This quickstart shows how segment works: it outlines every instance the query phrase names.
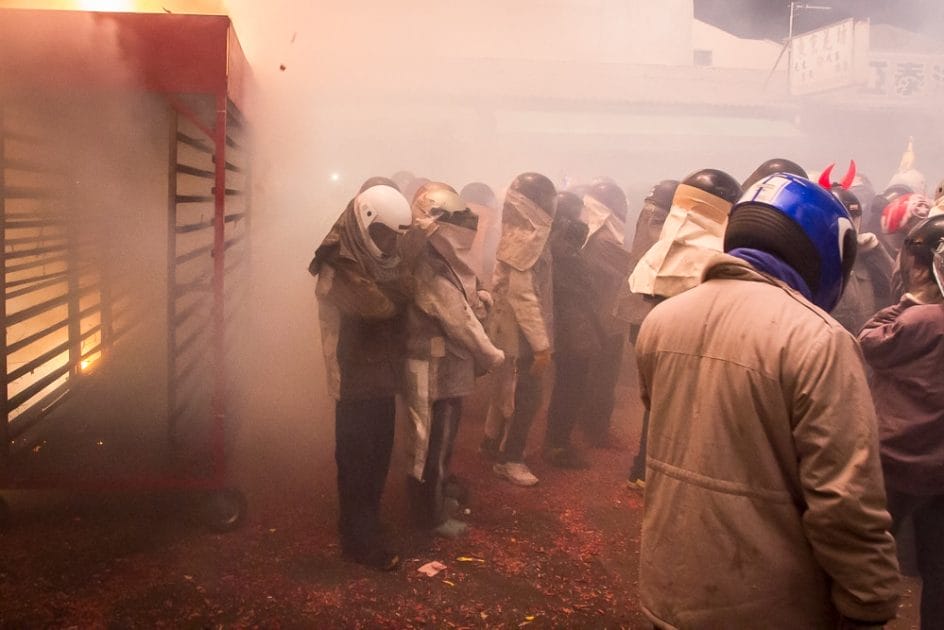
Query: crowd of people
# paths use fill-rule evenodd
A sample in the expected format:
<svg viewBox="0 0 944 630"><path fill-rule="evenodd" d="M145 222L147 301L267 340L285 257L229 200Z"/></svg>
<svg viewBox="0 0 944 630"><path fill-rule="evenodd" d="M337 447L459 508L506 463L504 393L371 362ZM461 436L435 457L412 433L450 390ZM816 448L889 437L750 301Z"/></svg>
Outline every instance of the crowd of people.
<svg viewBox="0 0 944 630"><path fill-rule="evenodd" d="M879 627L896 614L900 587L895 538L911 526L922 580L921 627L944 628L944 181L930 198L909 148L896 175L880 193L853 163L839 183L832 180L832 166L814 177L790 159L767 159L742 183L721 169L701 169L679 180L660 180L646 196L631 234L625 229L630 202L617 182L605 177L561 190L542 173L522 173L504 190L501 208L492 188L478 181L461 189L401 173L367 180L342 213L312 259L329 384L335 403L340 545L346 558L388 571L400 564L379 523L380 500L391 460L398 395L412 431L408 492L415 526L439 536L460 537L469 525L456 517L466 489L449 471L464 400L475 390L477 378L488 374L489 402L480 449L497 477L524 487L539 483L524 459L533 421L550 385L547 424L540 455L552 466L581 469L589 464L571 438L578 425L592 447L610 445L616 386L626 343L634 345L644 409L641 443L628 482L646 494L640 553L640 604L656 627Z"/></svg>

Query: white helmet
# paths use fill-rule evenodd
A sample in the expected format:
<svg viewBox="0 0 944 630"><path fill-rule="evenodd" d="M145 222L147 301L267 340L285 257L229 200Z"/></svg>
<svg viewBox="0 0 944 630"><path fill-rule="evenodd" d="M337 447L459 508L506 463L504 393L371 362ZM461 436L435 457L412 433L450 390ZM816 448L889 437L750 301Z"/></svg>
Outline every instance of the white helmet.
<svg viewBox="0 0 944 630"><path fill-rule="evenodd" d="M385 185L378 185L369 188L358 194L355 200L354 207L358 223L365 232L372 223L377 222L385 225L395 231L401 233L405 232L412 222L412 215L409 203L401 193L393 187Z"/></svg>

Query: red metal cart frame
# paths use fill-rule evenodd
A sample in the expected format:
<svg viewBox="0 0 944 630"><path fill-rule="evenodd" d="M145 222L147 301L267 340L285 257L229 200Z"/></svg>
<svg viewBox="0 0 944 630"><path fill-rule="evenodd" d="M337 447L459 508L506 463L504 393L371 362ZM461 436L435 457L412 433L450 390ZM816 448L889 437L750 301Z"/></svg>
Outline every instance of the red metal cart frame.
<svg viewBox="0 0 944 630"><path fill-rule="evenodd" d="M0 220L0 277L4 298L0 299L0 317L5 322L0 367L4 383L0 392L0 488L67 487L114 489L223 489L226 482L226 353L230 343L232 305L242 301L231 289L242 283L229 281L245 275L248 258L249 190L248 167L248 129L242 113L249 70L229 19L223 16L105 13L61 11L0 10ZM97 351L106 354L117 333L113 330L107 289L102 289L97 307L79 308L79 294L88 291L76 278L59 300L69 305L68 361L11 398L9 385L25 368L10 371L7 361L10 349L6 326L44 307L31 304L32 311L7 312L7 302L14 288L8 281L7 245L25 221L8 217L5 204L16 195L40 194L8 183L12 173L26 169L41 171L43 166L5 158L4 143L14 133L3 126L3 95L39 89L61 94L72 89L161 93L170 108L167 259L168 439L175 439L177 419L189 401L183 389L193 364L181 365L182 356L198 336L208 335L212 382L209 405L211 466L207 475L178 477L165 475L120 479L16 479L11 468L16 449L29 447L37 438L33 435L57 404L81 384L82 362ZM104 55L85 38L74 35L88 30L90 24L105 28L113 37L121 56ZM209 327L190 325L193 331L180 340L177 332L184 323L196 317L209 302ZM213 272L182 281L181 271L194 263L210 264ZM180 242L202 233L213 234L204 246L182 248ZM179 190L180 179L211 184L209 191ZM196 220L186 213L193 207L212 207L212 218ZM26 369L40 367L55 354L50 350L32 359ZM83 331L82 320L97 312L98 324ZM27 404L29 413L12 422L9 414ZM26 289L56 280L30 277ZM80 341L93 337L99 341L93 349L83 350ZM36 54L37 41L59 43ZM182 295L208 295L182 306ZM241 514L244 509L242 496L231 498ZM181 160L181 150L196 158ZM68 249L68 237L56 245ZM233 518L222 526L236 525Z"/></svg>

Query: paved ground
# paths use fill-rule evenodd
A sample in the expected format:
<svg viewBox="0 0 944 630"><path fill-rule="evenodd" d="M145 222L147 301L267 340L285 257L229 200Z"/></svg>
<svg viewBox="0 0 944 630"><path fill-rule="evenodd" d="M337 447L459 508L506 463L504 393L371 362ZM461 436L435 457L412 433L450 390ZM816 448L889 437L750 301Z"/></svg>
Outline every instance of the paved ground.
<svg viewBox="0 0 944 630"><path fill-rule="evenodd" d="M195 518L192 502L171 497L17 495L10 497L14 513L13 526L0 536L0 627L208 628L212 627L315 628L485 627L646 628L636 600L639 526L642 512L641 496L625 487L625 475L639 432L632 372L628 370L622 386L618 428L623 450L589 450L594 466L586 471L550 470L533 457L540 485L526 490L495 479L474 449L479 440L482 397L468 406L456 455L456 470L470 483L469 535L457 541L429 540L406 529L402 452L398 451L385 496L385 516L405 554L402 569L386 575L341 560L333 532L336 506L330 422L270 417L281 429L260 421L244 426L234 468L250 502L250 516L244 528L226 535L208 533ZM909 595L894 628L915 628L914 595ZM434 578L421 575L416 569L435 559L448 567ZM543 422L533 428L534 445L543 434Z"/></svg>

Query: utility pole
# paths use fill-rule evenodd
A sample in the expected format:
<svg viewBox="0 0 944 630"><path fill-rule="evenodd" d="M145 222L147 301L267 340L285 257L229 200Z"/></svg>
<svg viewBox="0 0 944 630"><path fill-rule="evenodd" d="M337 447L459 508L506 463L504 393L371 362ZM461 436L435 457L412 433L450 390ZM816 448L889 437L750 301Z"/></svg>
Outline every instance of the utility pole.
<svg viewBox="0 0 944 630"><path fill-rule="evenodd" d="M784 54L788 50L791 45L794 33L794 26L796 10L832 10L834 7L819 5L814 5L802 2L798 2L790 1L788 36L779 54L764 83L764 89L765 91Z"/></svg>

